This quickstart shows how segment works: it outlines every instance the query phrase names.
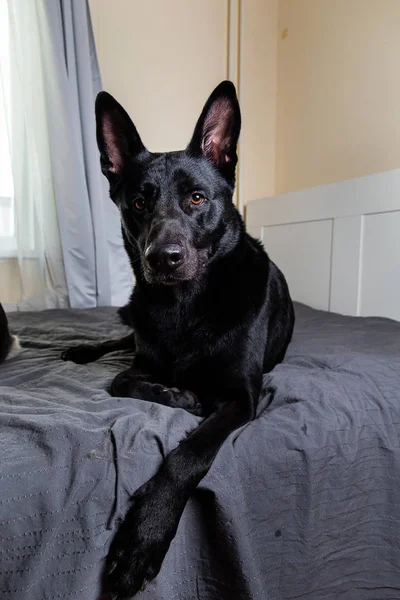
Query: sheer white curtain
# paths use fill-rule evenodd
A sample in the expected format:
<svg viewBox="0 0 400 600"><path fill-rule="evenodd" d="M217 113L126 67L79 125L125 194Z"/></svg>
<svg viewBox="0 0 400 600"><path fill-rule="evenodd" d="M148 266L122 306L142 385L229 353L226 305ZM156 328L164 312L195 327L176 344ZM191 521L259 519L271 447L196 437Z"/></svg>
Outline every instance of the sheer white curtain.
<svg viewBox="0 0 400 600"><path fill-rule="evenodd" d="M39 13L37 2L11 2L0 0L0 18L2 38L1 67L1 80L3 107L8 136L8 146L4 151L10 150L12 182L9 172L0 176L13 197L11 218L14 222L8 250L3 252L2 270L7 269L7 300L13 302L20 309L38 309L69 306L68 295L63 259L53 182L48 121L46 111L46 103L42 53L48 44L49 34Z"/></svg>
<svg viewBox="0 0 400 600"><path fill-rule="evenodd" d="M101 173L95 132L94 101L101 84L87 0L0 0L1 82L0 108L5 105L5 120L10 148L3 144L5 154L11 154L11 175L7 181L0 167L0 181L4 180L4 192L0 183L0 216L8 210L11 226L0 226L0 302L11 303L22 310L61 307L83 308L125 303L133 287L132 273L122 242L118 211L108 197L106 182Z"/></svg>
<svg viewBox="0 0 400 600"><path fill-rule="evenodd" d="M2 256L7 255L16 250L14 214L14 190L11 166L11 161L9 137L6 115L9 104L10 88L9 47L8 22L3 13L3 8L0 3L0 163L1 167L0 176L0 252Z"/></svg>

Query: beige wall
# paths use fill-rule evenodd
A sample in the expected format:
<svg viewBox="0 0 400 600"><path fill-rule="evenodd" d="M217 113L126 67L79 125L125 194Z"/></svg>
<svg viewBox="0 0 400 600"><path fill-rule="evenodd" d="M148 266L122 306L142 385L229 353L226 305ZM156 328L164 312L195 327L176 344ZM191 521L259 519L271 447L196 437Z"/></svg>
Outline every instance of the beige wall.
<svg viewBox="0 0 400 600"><path fill-rule="evenodd" d="M278 0L111 0L89 0L97 49L104 88L116 97L131 115L145 144L153 151L169 150L183 148L188 142L203 105L213 88L222 80L229 76L237 86L242 109L243 125L240 147L239 174L239 206L250 199L271 194L274 190L275 166L274 162L275 134Z"/></svg>
<svg viewBox="0 0 400 600"><path fill-rule="evenodd" d="M242 203L262 197L274 194L275 186L275 146L276 124L277 73L278 0L242 0L240 52L240 100L242 109L243 125L240 147L239 196Z"/></svg>
<svg viewBox="0 0 400 600"><path fill-rule="evenodd" d="M21 303L22 297L28 298L32 298L41 294L42 290L42 286L40 262L36 259L26 259L19 263L18 258L0 258L0 279L1 285L0 289L1 295L1 302L10 305Z"/></svg>
<svg viewBox="0 0 400 600"><path fill-rule="evenodd" d="M127 110L135 123L144 142L152 152L184 148L189 140L204 103L215 86L227 76L227 37L228 33L227 0L90 0L90 8L104 89L110 92Z"/></svg>
<svg viewBox="0 0 400 600"><path fill-rule="evenodd" d="M18 260L15 258L0 258L0 271L1 293L1 302L6 304L19 302L21 298L21 285L19 273Z"/></svg>
<svg viewBox="0 0 400 600"><path fill-rule="evenodd" d="M276 193L309 187L390 169L400 166L400 0L280 0L278 56L277 130L276 135Z"/></svg>
<svg viewBox="0 0 400 600"><path fill-rule="evenodd" d="M145 0L89 0L104 87L128 109L150 151L182 148L186 145L204 102L215 85L228 76L237 84L243 119L242 135L240 140L238 182L240 206L256 198L400 167L400 0Z"/></svg>

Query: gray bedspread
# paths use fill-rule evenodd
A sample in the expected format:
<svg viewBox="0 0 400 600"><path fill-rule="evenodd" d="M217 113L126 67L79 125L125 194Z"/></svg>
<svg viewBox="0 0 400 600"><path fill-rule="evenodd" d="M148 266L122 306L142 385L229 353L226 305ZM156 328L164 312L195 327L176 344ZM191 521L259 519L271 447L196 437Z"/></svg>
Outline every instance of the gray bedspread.
<svg viewBox="0 0 400 600"><path fill-rule="evenodd" d="M187 506L159 577L136 597L157 600L250 600L379 600L400 598L400 324L389 320L348 318L316 311L297 304L297 321L293 340L285 362L265 378L266 393L260 404L258 419L232 434L220 451L210 471ZM130 361L125 353L115 353L85 367L60 361L60 350L74 343L110 337L126 331L117 321L114 308L13 314L10 319L12 329L20 335L25 350L18 356L0 366L0 600L98 600L100 595L100 571L118 519L127 511L129 496L156 471L163 458L199 420L182 410L172 409L132 399L111 398L105 390L112 377Z"/></svg>

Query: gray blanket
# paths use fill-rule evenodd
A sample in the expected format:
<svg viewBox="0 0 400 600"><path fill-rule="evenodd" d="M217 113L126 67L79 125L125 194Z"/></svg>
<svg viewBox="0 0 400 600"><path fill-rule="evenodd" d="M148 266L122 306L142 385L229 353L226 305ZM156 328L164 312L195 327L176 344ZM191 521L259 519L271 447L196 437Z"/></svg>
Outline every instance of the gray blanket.
<svg viewBox="0 0 400 600"><path fill-rule="evenodd" d="M296 305L297 321L293 340L285 362L265 378L266 393L260 404L258 418L231 435L220 451L210 471L187 506L159 576L137 598L160 600L251 600L375 600L400 599L400 324L389 320L345 318ZM98 600L100 595L100 571L119 518L127 511L129 496L156 471L163 458L199 420L182 410L171 409L132 399L111 398L105 390L112 377L129 363L129 355L117 352L85 367L59 361L60 351L71 344L122 334L125 330L118 322L113 308L82 311L54 311L14 314L10 319L12 330L20 335L25 350L0 366L0 537L0 600Z"/></svg>

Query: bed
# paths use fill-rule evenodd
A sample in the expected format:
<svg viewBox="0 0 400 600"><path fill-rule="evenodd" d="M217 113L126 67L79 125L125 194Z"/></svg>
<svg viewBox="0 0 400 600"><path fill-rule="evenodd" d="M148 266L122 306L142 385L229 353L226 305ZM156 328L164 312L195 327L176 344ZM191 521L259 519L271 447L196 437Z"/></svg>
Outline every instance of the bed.
<svg viewBox="0 0 400 600"><path fill-rule="evenodd" d="M247 207L246 220L248 229L254 236L262 238L270 255L280 266L288 280L292 296L297 300L317 308L349 315L366 316L386 316L400 321L400 168L367 176L250 202Z"/></svg>
<svg viewBox="0 0 400 600"><path fill-rule="evenodd" d="M231 435L219 452L212 467L187 506L159 576L136 597L151 600L233 599L248 600L383 600L400 598L400 329L398 304L382 299L375 315L361 318L351 315L370 312L364 296L369 276L369 214L354 210L347 216L330 216L329 207L320 219L326 191L319 187L319 201L311 190L288 224L284 214L295 198L270 199L250 203L246 216L253 233L262 234L273 259L283 258L294 293L296 317L294 337L284 362L265 377L257 418ZM113 307L87 310L45 311L41 313L10 313L10 327L21 337L23 352L0 366L0 540L0 598L6 600L100 600L101 569L114 531L129 506L129 496L155 472L166 454L200 421L190 413L133 399L111 398L105 390L112 377L129 363L129 355L119 351L86 366L61 362L59 353L69 345L125 333ZM355 290L348 291L345 310L339 310L337 247L339 238L357 244L342 232L362 216L358 260L342 261L342 277L351 279L348 269L362 266ZM328 250L308 253L322 268L315 282L308 270L305 246L311 238L323 246L328 238ZM294 244L290 229L283 234L292 250L285 249L273 228L296 225L300 231L304 223L318 223L297 236ZM386 190L379 214L400 213L400 189L390 207ZM391 259L398 242L381 228ZM329 266L329 278L323 278L323 260ZM298 269L309 278L306 286L298 276ZM398 281L390 281L390 290L396 295ZM317 232L321 220L334 222ZM396 185L400 185L400 173L391 172ZM340 198L345 182L335 185ZM336 219L354 219L338 226ZM305 208L311 193L313 208Z"/></svg>

